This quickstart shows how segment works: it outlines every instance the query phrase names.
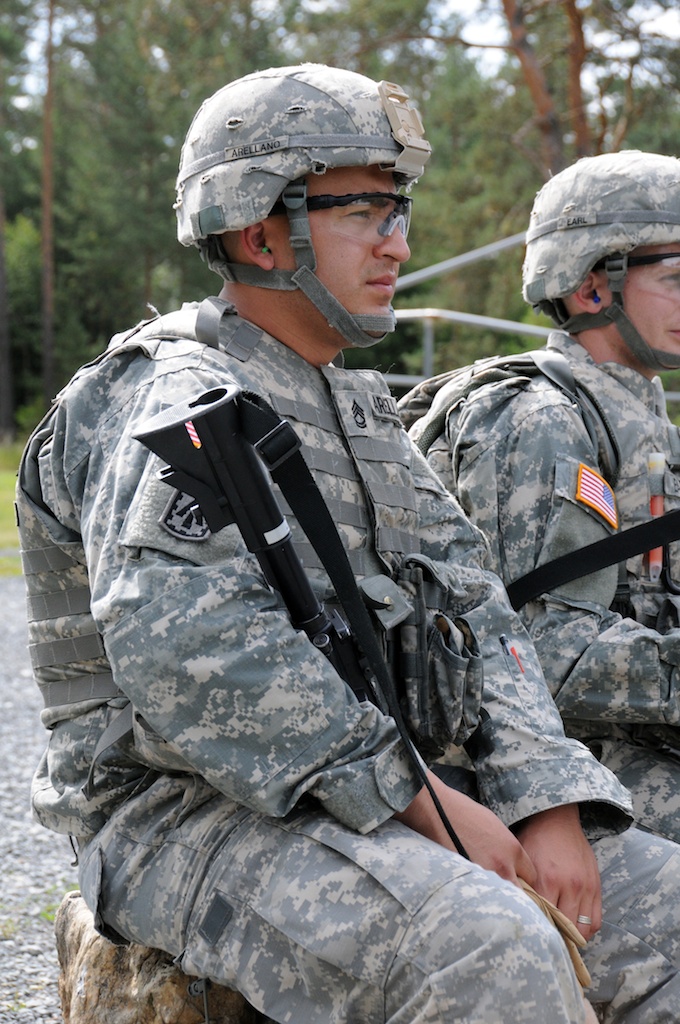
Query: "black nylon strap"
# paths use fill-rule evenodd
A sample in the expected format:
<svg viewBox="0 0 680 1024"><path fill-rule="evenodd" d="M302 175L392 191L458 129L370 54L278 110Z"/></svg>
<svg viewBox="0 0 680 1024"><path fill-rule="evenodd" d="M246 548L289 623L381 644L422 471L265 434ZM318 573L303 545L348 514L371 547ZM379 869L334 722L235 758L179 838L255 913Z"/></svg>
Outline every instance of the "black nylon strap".
<svg viewBox="0 0 680 1024"><path fill-rule="evenodd" d="M391 695L398 708L398 700L375 635L370 617L356 584L353 572L335 525L308 467L298 448L291 445L286 453L283 431L279 430L281 418L258 394L243 390L239 398L242 428L245 436L255 446L267 465L272 476L283 492L301 527L327 571L361 648L368 659L385 698L389 704Z"/></svg>
<svg viewBox="0 0 680 1024"><path fill-rule="evenodd" d="M452 826L427 776L424 764L410 736L402 714L399 699L376 638L370 616L359 591L345 550L332 517L301 453L295 432L261 396L249 391L242 391L239 397L242 430L248 441L255 446L267 465L272 477L282 490L299 523L329 575L359 646L368 660L386 703L386 709L394 720L417 774L428 791L448 835L461 857L470 858Z"/></svg>
<svg viewBox="0 0 680 1024"><path fill-rule="evenodd" d="M557 587L642 553L680 539L680 510L676 510L562 556L540 566L508 585L507 590L513 609L518 610L530 600Z"/></svg>

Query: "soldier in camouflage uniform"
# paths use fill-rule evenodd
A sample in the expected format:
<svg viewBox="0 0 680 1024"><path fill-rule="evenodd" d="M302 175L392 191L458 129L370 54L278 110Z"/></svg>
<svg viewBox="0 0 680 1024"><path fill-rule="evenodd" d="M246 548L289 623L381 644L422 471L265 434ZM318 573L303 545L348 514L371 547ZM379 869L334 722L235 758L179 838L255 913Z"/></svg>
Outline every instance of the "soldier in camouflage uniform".
<svg viewBox="0 0 680 1024"><path fill-rule="evenodd" d="M489 539L493 567L509 585L535 567L650 519L650 512L672 511L680 507L680 433L668 416L659 371L680 367L680 161L673 157L630 151L583 159L551 179L537 195L528 231L524 275L524 297L561 329L550 334L546 351L565 357L581 397L576 401L544 376L516 377L482 386L449 413L446 429L429 449L429 461ZM551 587L521 610L569 735L581 738L632 792L637 821L647 829L678 842L680 838L680 657L678 544L672 544L663 557L661 547L561 585ZM427 417L412 427L412 436L424 435ZM436 402L447 405L443 390Z"/></svg>
<svg viewBox="0 0 680 1024"><path fill-rule="evenodd" d="M496 577L481 567L485 545L402 430L395 404L378 374L342 370L337 357L348 345L371 345L395 325L391 302L400 263L408 257L409 200L399 192L418 177L430 152L417 113L399 87L328 67L306 65L255 73L220 90L204 104L191 125L181 157L176 204L181 242L195 245L225 281L220 298L186 306L114 338L103 357L78 371L26 448L17 497L29 607L31 652L51 741L35 776L32 798L37 818L78 843L80 886L102 933L168 950L187 972L236 988L275 1021L506 1024L582 1022L585 1008L562 938L517 884L526 881L559 906L586 938L593 997L608 1021L670 1023L680 1005L680 849L630 828L630 796L581 743L566 738L529 639ZM263 396L293 424L359 581L396 582L406 605L422 608L428 635L410 702L435 718L450 741L468 742L482 801L472 799L417 763L470 856L457 854L396 722L380 703L360 700L303 632L297 631L234 524L212 535L192 501L157 479L161 461L134 438L158 411L230 381ZM323 567L292 516L291 527L314 588L331 605L335 594ZM410 616L378 637L386 650L410 635ZM523 668L505 657L499 634L521 652ZM429 751L421 722L410 716L418 745ZM413 565L431 573L422 584Z"/></svg>

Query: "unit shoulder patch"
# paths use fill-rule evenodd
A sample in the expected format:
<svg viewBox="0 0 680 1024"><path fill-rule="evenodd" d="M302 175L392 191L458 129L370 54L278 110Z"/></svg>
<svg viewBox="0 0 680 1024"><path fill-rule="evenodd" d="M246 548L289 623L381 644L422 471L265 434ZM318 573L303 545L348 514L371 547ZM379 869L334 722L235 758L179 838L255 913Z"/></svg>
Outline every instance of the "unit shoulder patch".
<svg viewBox="0 0 680 1024"><path fill-rule="evenodd" d="M575 498L601 515L610 526L617 529L619 524L615 495L613 489L599 473L584 464L579 463Z"/></svg>
<svg viewBox="0 0 680 1024"><path fill-rule="evenodd" d="M211 536L211 532L205 519L195 499L186 493L175 490L172 495L159 520L159 525L171 535L179 539L197 542L205 541Z"/></svg>

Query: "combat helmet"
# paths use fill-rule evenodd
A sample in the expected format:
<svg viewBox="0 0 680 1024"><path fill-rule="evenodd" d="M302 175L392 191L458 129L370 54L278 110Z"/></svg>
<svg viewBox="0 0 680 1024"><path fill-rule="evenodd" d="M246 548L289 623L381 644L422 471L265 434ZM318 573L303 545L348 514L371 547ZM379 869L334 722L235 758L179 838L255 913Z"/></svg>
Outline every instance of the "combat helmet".
<svg viewBox="0 0 680 1024"><path fill-rule="evenodd" d="M630 150L581 159L549 180L536 196L526 237L526 252L523 269L523 295L537 310L546 313L561 328L574 333L614 322L626 344L643 364L655 370L680 366L680 358L650 347L637 331L624 311L623 291L631 250L641 246L680 242L680 160L669 156ZM569 317L561 299L577 290L594 267L605 269L613 298L612 305L596 312Z"/></svg>
<svg viewBox="0 0 680 1024"><path fill-rule="evenodd" d="M431 153L418 112L398 85L375 81L351 71L311 63L254 72L222 88L204 102L192 121L181 152L175 205L180 243L197 246L209 266L226 280L276 289L302 290L327 319L352 345L370 346L395 327L394 311L378 316L353 316L336 300L315 275L316 259L312 245L306 203L305 176L333 168L378 165L393 172L397 188L409 188L420 175ZM221 232L242 229L267 217L278 202L283 202L288 216L297 271L270 270L228 262L218 237Z"/></svg>

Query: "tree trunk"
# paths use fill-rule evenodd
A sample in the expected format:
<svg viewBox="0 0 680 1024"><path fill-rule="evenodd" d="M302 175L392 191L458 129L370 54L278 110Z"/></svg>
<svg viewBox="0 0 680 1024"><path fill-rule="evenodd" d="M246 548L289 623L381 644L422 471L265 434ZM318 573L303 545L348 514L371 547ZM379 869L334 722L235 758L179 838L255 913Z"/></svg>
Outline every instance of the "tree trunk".
<svg viewBox="0 0 680 1024"><path fill-rule="evenodd" d="M46 69L47 83L43 116L42 197L41 263L42 267L42 350L43 356L42 377L44 401L46 408L53 398L56 388L54 341L54 251L53 228L54 213L53 206L53 159L54 75L53 46L54 0L49 0L46 48Z"/></svg>
<svg viewBox="0 0 680 1024"><path fill-rule="evenodd" d="M5 252L5 216L4 195L0 186L0 376L0 443L8 443L15 439L13 380L10 345L10 324Z"/></svg>
<svg viewBox="0 0 680 1024"><path fill-rule="evenodd" d="M514 0L502 0L511 40L511 50L517 55L525 81L533 101L538 126L541 136L541 160L543 175L547 177L560 171L565 163L561 128L555 103L537 55L528 37L524 17L524 9L521 2Z"/></svg>
<svg viewBox="0 0 680 1024"><path fill-rule="evenodd" d="M565 9L569 23L568 70L567 88L569 105L569 118L572 125L576 142L576 157L580 157L592 155L592 137L586 114L582 85L583 68L587 58L587 50L584 37L583 24L584 15L578 8L575 0L568 0Z"/></svg>

